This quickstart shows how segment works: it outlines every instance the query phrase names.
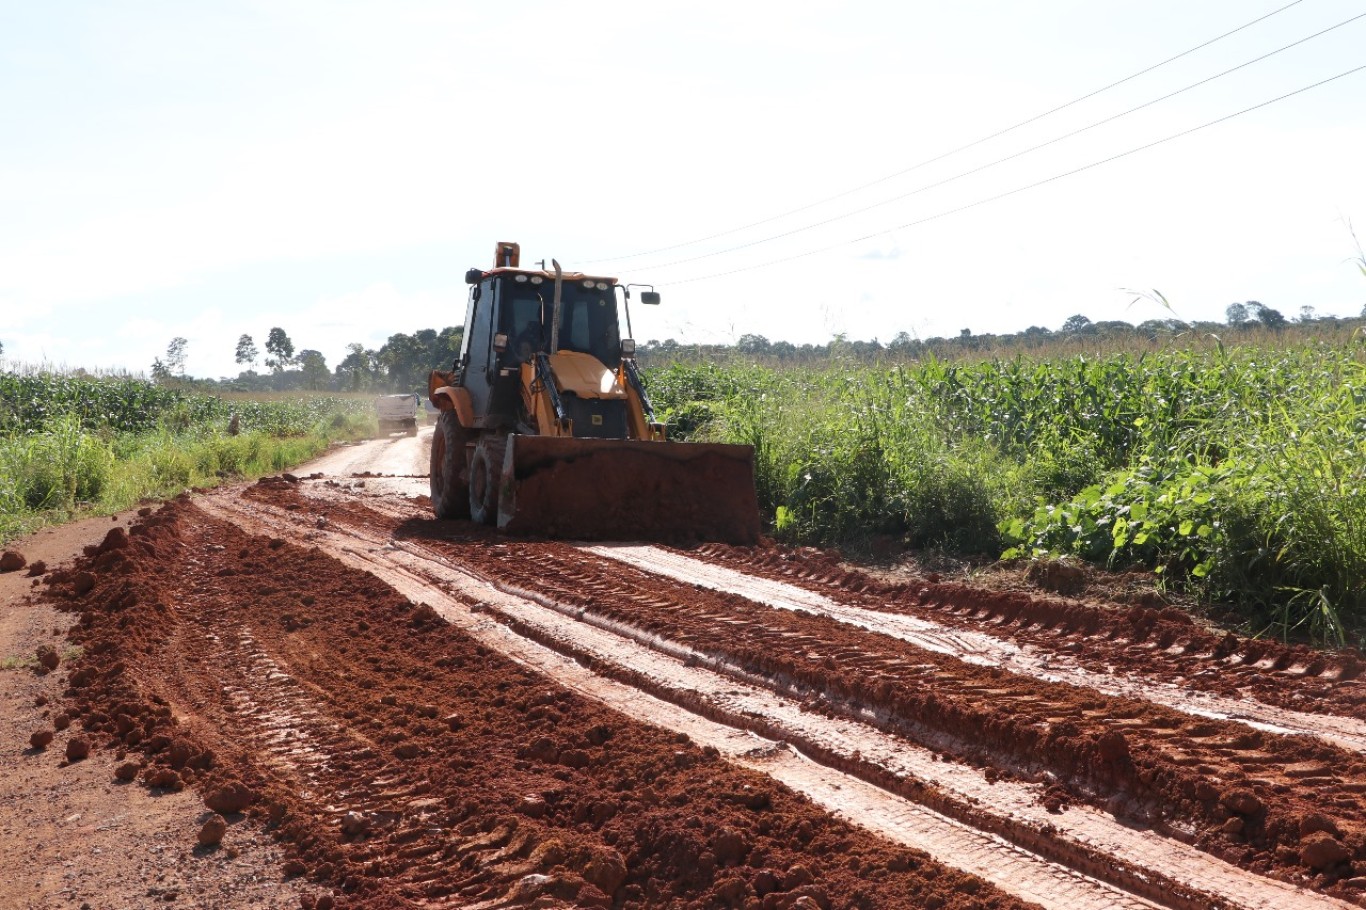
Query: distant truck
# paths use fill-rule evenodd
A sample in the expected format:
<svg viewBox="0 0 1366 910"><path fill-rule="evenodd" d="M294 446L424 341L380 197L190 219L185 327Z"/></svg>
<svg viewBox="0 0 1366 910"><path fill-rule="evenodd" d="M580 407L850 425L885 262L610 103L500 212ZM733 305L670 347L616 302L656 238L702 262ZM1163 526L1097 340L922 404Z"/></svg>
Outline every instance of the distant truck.
<svg viewBox="0 0 1366 910"><path fill-rule="evenodd" d="M382 436L398 431L402 431L411 436L417 434L417 422L418 396L411 394L393 394L375 398L375 405L379 431Z"/></svg>

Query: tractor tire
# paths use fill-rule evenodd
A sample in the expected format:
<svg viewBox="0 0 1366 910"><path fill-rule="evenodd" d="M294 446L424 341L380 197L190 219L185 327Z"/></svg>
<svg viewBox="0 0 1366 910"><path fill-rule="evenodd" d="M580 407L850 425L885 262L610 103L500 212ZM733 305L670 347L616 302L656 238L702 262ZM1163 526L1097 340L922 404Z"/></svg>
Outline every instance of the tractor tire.
<svg viewBox="0 0 1366 910"><path fill-rule="evenodd" d="M490 435L480 441L471 460L469 488L469 511L471 519L475 522L492 526L497 523L499 492L507 437Z"/></svg>
<svg viewBox="0 0 1366 910"><path fill-rule="evenodd" d="M465 452L470 432L461 425L455 411L441 411L433 434L430 465L430 497L435 515L438 519L456 519L469 518L469 476Z"/></svg>

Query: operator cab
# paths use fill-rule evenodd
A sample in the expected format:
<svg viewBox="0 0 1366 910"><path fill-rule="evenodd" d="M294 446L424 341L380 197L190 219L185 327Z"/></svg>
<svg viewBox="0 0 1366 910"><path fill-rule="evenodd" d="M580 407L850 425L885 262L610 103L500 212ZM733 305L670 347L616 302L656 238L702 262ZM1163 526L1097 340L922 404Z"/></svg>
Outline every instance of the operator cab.
<svg viewBox="0 0 1366 910"><path fill-rule="evenodd" d="M591 354L608 369L616 370L622 356L616 308L614 280L588 277L562 283L559 349ZM554 285L537 274L517 273L503 278L500 294L499 330L509 338L504 361L514 364L525 362L536 352L548 352L551 339Z"/></svg>

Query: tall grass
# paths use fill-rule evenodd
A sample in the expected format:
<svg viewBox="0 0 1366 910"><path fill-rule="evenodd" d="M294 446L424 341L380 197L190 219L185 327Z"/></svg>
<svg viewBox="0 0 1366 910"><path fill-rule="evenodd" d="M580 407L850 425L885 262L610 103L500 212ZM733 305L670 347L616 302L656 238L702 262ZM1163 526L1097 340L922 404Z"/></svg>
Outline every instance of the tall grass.
<svg viewBox="0 0 1366 910"><path fill-rule="evenodd" d="M885 369L849 364L820 370L673 366L650 374L651 395L682 436L754 444L760 501L776 533L793 540L828 543L891 535L913 545L1024 559L1071 555L1116 568L1147 567L1163 582L1206 598L1237 603L1257 630L1338 643L1366 629L1366 370L1360 340L1339 346L1315 345L1277 351L1244 347L1040 360L1022 359L949 363L932 359Z"/></svg>
<svg viewBox="0 0 1366 910"><path fill-rule="evenodd" d="M275 400L222 400L212 396L167 390L129 377L66 376L32 371L22 374L0 374L0 542L39 527L81 514L114 512L145 500L169 497L191 487L212 486L226 479L275 473L319 454L332 440L363 438L375 431L370 400L316 397ZM234 414L236 432L229 431Z"/></svg>

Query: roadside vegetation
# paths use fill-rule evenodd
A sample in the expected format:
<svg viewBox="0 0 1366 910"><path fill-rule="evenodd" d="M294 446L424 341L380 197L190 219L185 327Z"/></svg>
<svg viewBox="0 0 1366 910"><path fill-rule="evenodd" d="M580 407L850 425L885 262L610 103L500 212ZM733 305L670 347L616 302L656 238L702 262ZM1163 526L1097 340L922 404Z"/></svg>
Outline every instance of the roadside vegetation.
<svg viewBox="0 0 1366 910"><path fill-rule="evenodd" d="M1305 306L1295 319L1257 301L1229 304L1223 323L1162 319L1133 324L1072 316L1056 330L1035 326L1014 334L915 339L902 332L886 343L835 338L825 344L800 346L747 334L731 345L685 345L652 339L637 346L654 402L676 437L742 442L755 446L759 500L774 533L793 542L935 549L971 558L1084 561L1114 569L1151 571L1161 586L1241 609L1251 630L1338 644L1366 638L1366 351L1366 317L1319 316ZM152 378L0 371L0 541L70 515L115 509L231 478L276 472L318 454L331 440L371 434L373 393L422 387L428 370L451 363L463 335L460 326L393 335L376 351L354 344L335 370L276 326L266 335L264 357L248 334L237 339L238 378L218 381L185 377L186 341L177 337L152 367ZM1167 305L1157 292L1135 296Z"/></svg>
<svg viewBox="0 0 1366 910"><path fill-rule="evenodd" d="M334 440L368 437L375 429L371 397L275 396L276 400L220 397L125 376L68 375L36 370L0 372L0 543L41 526L88 514L107 514L150 500L174 496L188 488L212 486L227 479L250 478L286 469L319 454Z"/></svg>
<svg viewBox="0 0 1366 910"><path fill-rule="evenodd" d="M1366 349L1359 336L1341 344L1305 343L1284 347L1203 345L1197 350L945 361L932 356L896 364L831 363L818 367L674 364L648 374L651 396L678 436L755 445L760 503L780 538L814 544L886 542L1003 559L1074 559L1116 569L1144 568L1163 585L1240 608L1253 631L1330 643L1361 642L1366 618Z"/></svg>

